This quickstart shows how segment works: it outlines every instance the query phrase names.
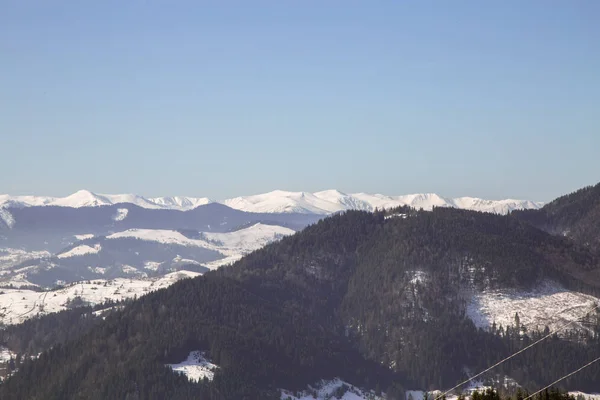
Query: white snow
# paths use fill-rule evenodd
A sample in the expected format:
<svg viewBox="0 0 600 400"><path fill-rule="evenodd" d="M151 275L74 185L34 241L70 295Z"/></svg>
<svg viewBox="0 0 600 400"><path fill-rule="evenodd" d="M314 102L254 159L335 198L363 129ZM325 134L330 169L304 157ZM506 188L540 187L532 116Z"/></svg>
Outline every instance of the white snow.
<svg viewBox="0 0 600 400"><path fill-rule="evenodd" d="M281 239L284 236L292 234L296 232L288 228L275 225L268 225L258 223L247 228L241 229L237 231L225 233L203 233L202 239L191 239L176 231L170 230L148 229L131 229L109 235L106 239L132 238L168 244L187 246L201 247L217 251L228 257L234 257L238 259L243 255L260 248L271 242Z"/></svg>
<svg viewBox="0 0 600 400"><path fill-rule="evenodd" d="M238 261L242 258L242 255L232 255L234 256L229 256L221 259L206 263L202 265L209 269L213 270L226 265L230 265Z"/></svg>
<svg viewBox="0 0 600 400"><path fill-rule="evenodd" d="M503 290L486 291L474 295L467 307L467 314L473 321L477 327L487 329L495 322L498 328L501 324L505 328L510 325L515 326L515 314L518 313L521 326L525 326L529 330L543 330L547 325L551 331L562 326L570 321L578 321L588 313L595 305L600 303L600 299L584 294L567 290L555 283L548 281L529 291ZM569 329L582 328L581 324L574 322Z"/></svg>
<svg viewBox="0 0 600 400"><path fill-rule="evenodd" d="M0 195L0 206L4 205L14 207L45 206L57 206L78 208L81 207L91 207L125 203L134 204L142 208L159 209L164 209L187 210L213 202L209 199L205 198L181 197L168 197L146 198L142 196L131 194L120 194L114 195L102 194L98 194L85 190L81 190L73 194L63 198L43 196L20 196Z"/></svg>
<svg viewBox="0 0 600 400"><path fill-rule="evenodd" d="M212 200L205 198L199 198L176 196L174 197L162 197L152 198L148 199L151 203L162 208L170 209L187 210L193 209L200 206L212 203Z"/></svg>
<svg viewBox="0 0 600 400"><path fill-rule="evenodd" d="M323 215L351 209L372 211L376 208L390 208L404 205L431 210L433 206L444 207L452 207L503 214L515 209L532 208L540 208L544 203L522 200L507 199L503 200L487 200L471 197L447 198L432 193L395 196L361 193L348 194L335 190L327 190L313 193L276 190L268 193L227 199L218 202L235 209L252 212L271 213L311 213ZM214 202L207 198L181 197L166 197L146 198L142 196L131 194L110 195L93 193L84 189L69 196L61 198L38 196L18 196L0 195L0 206L22 207L36 206L86 207L128 203L151 209L170 209L183 211ZM10 221L10 217L5 217L0 212L0 217Z"/></svg>
<svg viewBox="0 0 600 400"><path fill-rule="evenodd" d="M258 223L249 227L232 232L222 233L204 233L205 237L214 245L217 250L229 256L242 254L243 255L263 247L272 242L279 240L285 236L295 234L294 230L284 227L276 225L269 225Z"/></svg>
<svg viewBox="0 0 600 400"><path fill-rule="evenodd" d="M105 274L108 269L109 268L95 267L88 266L88 269L93 272L99 274Z"/></svg>
<svg viewBox="0 0 600 400"><path fill-rule="evenodd" d="M116 213L113 217L113 220L116 221L122 221L127 217L129 210L125 208L119 208Z"/></svg>
<svg viewBox="0 0 600 400"><path fill-rule="evenodd" d="M51 254L47 251L28 251L20 249L10 248L0 248L0 274L5 270L14 266L22 263L27 260L33 259L50 257Z"/></svg>
<svg viewBox="0 0 600 400"><path fill-rule="evenodd" d="M172 259L173 264L174 263L185 264L193 264L200 265L201 263L195 260L183 258L180 256L178 255Z"/></svg>
<svg viewBox="0 0 600 400"><path fill-rule="evenodd" d="M101 249L101 245L97 244L93 247L86 245L80 245L68 251L61 253L56 256L59 258L66 258L85 255L90 254L95 254L99 253Z"/></svg>
<svg viewBox="0 0 600 400"><path fill-rule="evenodd" d="M571 391L573 392L569 392L569 394L574 396L577 398L578 396L582 396L587 400L600 400L600 393L594 393L590 394L582 392L576 391Z"/></svg>
<svg viewBox="0 0 600 400"><path fill-rule="evenodd" d="M92 234L81 234L77 235L74 235L74 237L78 240L84 240L93 238L96 235Z"/></svg>
<svg viewBox="0 0 600 400"><path fill-rule="evenodd" d="M395 214L390 214L385 216L384 219L386 220L394 218L403 218L403 219L407 218L407 214L401 213L393 213Z"/></svg>
<svg viewBox="0 0 600 400"><path fill-rule="evenodd" d="M121 268L122 272L126 274L135 274L139 272L135 267L128 265L122 265Z"/></svg>
<svg viewBox="0 0 600 400"><path fill-rule="evenodd" d="M316 195L312 193L302 192L289 192L278 190L267 193L250 196L239 197L223 201L222 203L232 208L250 212L265 213L304 213L327 214L347 209L341 205L329 200L320 198Z"/></svg>
<svg viewBox="0 0 600 400"><path fill-rule="evenodd" d="M144 264L144 268L153 271L157 271L159 267L161 264L160 262L148 261L147 260Z"/></svg>
<svg viewBox="0 0 600 400"><path fill-rule="evenodd" d="M337 378L329 381L324 380L314 386L310 386L307 390L300 392L293 392L285 390L281 390L281 400L382 400L386 397L374 395L376 394L371 391L366 391L341 380ZM346 387L345 393L340 397L336 397L337 392L342 386ZM312 392L316 392L317 396L313 396Z"/></svg>
<svg viewBox="0 0 600 400"><path fill-rule="evenodd" d="M189 271L178 271L166 275L160 278L148 279L133 279L119 278L112 280L98 279L71 284L67 287L56 290L39 292L22 289L0 289L0 322L6 324L16 324L35 316L56 312L66 309L68 299L79 297L83 300L92 304L99 304L108 300L119 301L129 298L137 297L156 290L167 287L181 279L197 277L202 274Z"/></svg>
<svg viewBox="0 0 600 400"><path fill-rule="evenodd" d="M9 229L14 227L15 221L13 215L6 208L2 207L1 208L1 203L0 206L0 220L4 221L4 222Z"/></svg>
<svg viewBox="0 0 600 400"><path fill-rule="evenodd" d="M414 285L418 283L421 284L428 278L427 273L423 271L422 271L417 270L412 272L412 278L410 279L410 283Z"/></svg>
<svg viewBox="0 0 600 400"><path fill-rule="evenodd" d="M10 286L15 288L28 287L39 287L39 285L33 283L27 280L27 275L23 272L14 275L7 277L9 278L4 278L0 279L0 286Z"/></svg>
<svg viewBox="0 0 600 400"><path fill-rule="evenodd" d="M205 357L205 353L200 351L191 351L186 360L176 364L166 364L169 366L176 372L186 375L190 381L200 381L206 377L209 380L213 380L214 376L214 371L219 367L212 363Z"/></svg>
<svg viewBox="0 0 600 400"><path fill-rule="evenodd" d="M8 348L4 347L0 347L0 363L9 361L11 358L15 358L16 354L10 351Z"/></svg>
<svg viewBox="0 0 600 400"><path fill-rule="evenodd" d="M151 229L131 229L124 231L115 233L107 236L106 239L132 238L142 240L157 242L165 244L175 244L185 246L196 246L203 247L204 241L192 239L188 238L179 232L171 230Z"/></svg>

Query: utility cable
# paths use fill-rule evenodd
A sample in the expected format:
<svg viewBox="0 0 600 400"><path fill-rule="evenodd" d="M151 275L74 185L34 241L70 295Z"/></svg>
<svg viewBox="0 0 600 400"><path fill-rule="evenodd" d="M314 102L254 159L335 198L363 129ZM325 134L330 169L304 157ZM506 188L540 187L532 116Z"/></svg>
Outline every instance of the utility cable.
<svg viewBox="0 0 600 400"><path fill-rule="evenodd" d="M522 400L527 400L531 398L545 390L551 387L565 379L577 373L586 368L599 361L600 361L600 357L599 357L594 360L590 362L578 369L566 375L547 386L528 396L524 399Z"/></svg>
<svg viewBox="0 0 600 400"><path fill-rule="evenodd" d="M558 328L531 344L509 356L501 360L490 367L479 373L471 377L448 390L438 396L433 400L438 400L454 390L469 382L486 373L498 366L518 355L529 349L550 337L556 333L561 331L570 325L576 322L579 322L579 318L578 320L573 320L569 322L564 324ZM600 303L595 305L585 314L587 315L599 307L600 307Z"/></svg>

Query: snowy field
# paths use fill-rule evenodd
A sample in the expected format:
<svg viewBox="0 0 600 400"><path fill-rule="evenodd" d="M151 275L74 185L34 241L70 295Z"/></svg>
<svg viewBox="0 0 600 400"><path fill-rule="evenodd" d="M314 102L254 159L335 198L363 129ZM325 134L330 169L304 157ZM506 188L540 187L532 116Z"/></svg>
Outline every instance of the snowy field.
<svg viewBox="0 0 600 400"><path fill-rule="evenodd" d="M0 248L0 274L2 274L4 270L6 270L23 262L30 259L39 258L49 257L51 254L47 251L27 251L22 249L8 248Z"/></svg>
<svg viewBox="0 0 600 400"><path fill-rule="evenodd" d="M12 352L8 349L4 347L0 347L0 363L6 362L8 361L16 356L16 354Z"/></svg>
<svg viewBox="0 0 600 400"><path fill-rule="evenodd" d="M108 300L118 301L143 295L156 290L167 287L181 279L194 277L201 274L188 271L178 271L166 275L160 278L150 279L133 279L119 278L112 280L106 280L100 279L89 281L91 283L80 282L58 290L39 292L29 290L13 289L0 289L0 323L9 324L17 324L35 316L61 311L67 308L69 300L79 297L84 301L93 305L102 303Z"/></svg>
<svg viewBox="0 0 600 400"><path fill-rule="evenodd" d="M106 239L133 238L148 241L152 241L164 244L171 244L185 246L201 247L221 253L226 258L203 264L211 270L239 260L242 256L289 235L295 234L295 230L280 226L257 223L247 228L225 233L202 233L199 239L190 239L178 231L170 230L146 229L131 229L109 235ZM153 265L149 264L147 268L152 269Z"/></svg>
<svg viewBox="0 0 600 400"><path fill-rule="evenodd" d="M98 243L93 247L86 245L81 245L63 253L57 255L58 258L66 258L80 256L90 254L95 254L100 253L101 247Z"/></svg>
<svg viewBox="0 0 600 400"><path fill-rule="evenodd" d="M311 386L308 390L298 393L282 390L281 395L281 400L383 400L385 397L375 395L373 392L368 391L364 391L337 378L329 381L323 381L313 387Z"/></svg>
<svg viewBox="0 0 600 400"><path fill-rule="evenodd" d="M521 325L527 327L528 330L543 330L546 325L552 330L563 326L570 321L577 321L584 317L596 304L600 304L600 299L584 294L567 290L552 282L546 282L530 291L505 290L489 291L474 295L467 309L467 314L474 322L477 327L487 329L495 322L497 326L507 326L515 324L515 314L518 313ZM582 328L581 324L574 322L570 328Z"/></svg>
<svg viewBox="0 0 600 400"><path fill-rule="evenodd" d="M199 381L205 378L211 381L214 377L214 372L218 367L218 366L210 362L205 356L204 352L198 351L191 351L186 360L185 360L180 363L174 364L166 364L174 370L172 371L183 374L187 376L189 380L195 381Z"/></svg>
<svg viewBox="0 0 600 400"><path fill-rule="evenodd" d="M575 391L574 392L570 392L568 393L576 397L582 396L587 400L600 400L600 393L595 393L591 394Z"/></svg>

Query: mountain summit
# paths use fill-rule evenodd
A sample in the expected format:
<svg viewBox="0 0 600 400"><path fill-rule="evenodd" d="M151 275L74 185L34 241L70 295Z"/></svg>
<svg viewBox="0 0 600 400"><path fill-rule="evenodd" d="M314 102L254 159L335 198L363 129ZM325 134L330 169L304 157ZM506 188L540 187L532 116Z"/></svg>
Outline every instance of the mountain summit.
<svg viewBox="0 0 600 400"><path fill-rule="evenodd" d="M217 201L206 198L185 197L179 196L149 198L133 194L120 194L116 195L98 194L85 190L81 190L64 198L41 196L20 196L0 195L0 207L8 208L38 206L56 206L78 208L103 206L124 203L134 204L140 207L150 209L167 209L185 211L210 203L216 202L241 211L261 213L295 213L325 215L348 210L357 210L372 211L378 208L390 208L407 205L419 209L430 210L434 207L447 207L505 214L514 210L542 208L543 203L526 200L507 199L503 200L488 200L470 197L448 198L433 193L393 196L362 193L348 194L335 190L327 190L313 193L277 190L262 194L238 197Z"/></svg>

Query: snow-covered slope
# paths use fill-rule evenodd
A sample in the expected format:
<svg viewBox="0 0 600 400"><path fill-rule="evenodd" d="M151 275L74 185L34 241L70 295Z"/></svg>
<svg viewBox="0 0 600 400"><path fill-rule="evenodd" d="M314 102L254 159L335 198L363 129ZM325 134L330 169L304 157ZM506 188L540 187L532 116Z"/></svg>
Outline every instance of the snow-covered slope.
<svg viewBox="0 0 600 400"><path fill-rule="evenodd" d="M57 255L58 258L65 258L85 255L88 254L97 254L101 249L101 245L96 245L93 247L86 245L81 245L63 253Z"/></svg>
<svg viewBox="0 0 600 400"><path fill-rule="evenodd" d="M244 211L263 213L304 213L327 214L347 209L342 204L319 197L316 194L304 192L289 192L278 190L267 193L251 196L239 197L222 201L222 203L232 208Z"/></svg>
<svg viewBox="0 0 600 400"><path fill-rule="evenodd" d="M13 227L15 222L14 218L10 212L10 211L0 205L0 222L4 223L8 228L12 228Z"/></svg>
<svg viewBox="0 0 600 400"><path fill-rule="evenodd" d="M223 201L226 206L243 211L268 213L281 212L311 213L324 215L345 210L364 210L371 211L377 208L389 208L407 205L419 209L430 210L434 207L452 207L480 211L492 212L505 214L511 210L529 208L539 208L544 204L525 200L516 200L510 199L494 201L468 197L463 197L454 199L442 197L436 194L415 194L399 196L389 196L378 194L357 193L353 194L345 194L336 190L328 190L314 193L277 191L259 195L240 197Z"/></svg>
<svg viewBox="0 0 600 400"><path fill-rule="evenodd" d="M129 298L137 297L156 290L167 287L181 279L197 277L199 273L188 271L177 271L158 278L141 280L120 278L112 280L97 279L85 282L80 282L59 290L38 292L30 290L12 289L0 289L0 322L6 324L16 324L38 315L42 315L67 309L69 300L79 297L85 302L92 304L100 304L108 300L119 301Z"/></svg>
<svg viewBox="0 0 600 400"><path fill-rule="evenodd" d="M147 198L138 195L130 194L120 194L114 195L100 194L96 194L86 190L81 190L73 194L62 198L42 196L20 196L0 195L0 206L11 207L50 206L73 207L73 208L90 207L126 203L133 204L143 208L156 209L173 209L185 211L212 202L209 198L178 197L169 197Z"/></svg>
<svg viewBox="0 0 600 400"><path fill-rule="evenodd" d="M191 351L186 360L185 360L180 363L174 364L167 364L175 372L183 374L187 376L189 380L195 381L199 381L205 378L212 381L214 377L214 371L220 367L210 362L206 357L205 353L201 351Z"/></svg>
<svg viewBox="0 0 600 400"><path fill-rule="evenodd" d="M529 208L539 208L544 204L527 200L486 200L472 197L448 198L433 194L414 194L398 196L388 196L380 194L368 194L364 193L346 194L336 190L329 190L313 193L277 190L267 193L223 200L218 202L238 210L259 213L297 213L325 215L350 209L371 211L377 208L388 208L407 205L428 210L434 207L452 207L499 213L506 213L511 210ZM213 202L207 198L179 197L167 197L147 198L133 194L115 195L97 194L83 190L63 198L28 196L18 196L0 195L0 206L11 207L43 206L84 207L129 203L145 208L160 209L188 210ZM6 221L10 221L8 214L0 216Z"/></svg>
<svg viewBox="0 0 600 400"><path fill-rule="evenodd" d="M171 230L139 229L132 229L112 234L105 238L110 239L133 238L136 239L174 245L200 247L217 251L225 256L225 258L204 265L211 269L236 261L245 255L285 236L296 233L291 229L280 226L257 223L249 227L232 232L222 233L199 233L198 238L190 238L180 232Z"/></svg>
<svg viewBox="0 0 600 400"><path fill-rule="evenodd" d="M472 319L476 326L487 329L495 322L499 328L500 324L504 327L515 325L515 314L519 315L520 325L525 327L529 330L543 330L547 325L552 331L573 321L569 329L579 329L584 328L579 321L588 314L595 305L600 305L600 299L584 294L567 290L553 282L548 281L529 291L503 290L485 291L473 297L467 308L467 315Z"/></svg>
<svg viewBox="0 0 600 400"><path fill-rule="evenodd" d="M377 396L374 392L361 389L349 383L345 382L338 378L331 380L324 380L313 386L310 386L307 390L298 392L293 392L285 390L281 390L281 400L384 400L385 396Z"/></svg>

